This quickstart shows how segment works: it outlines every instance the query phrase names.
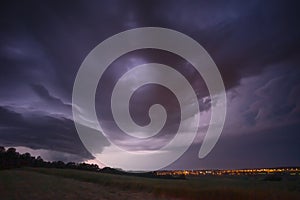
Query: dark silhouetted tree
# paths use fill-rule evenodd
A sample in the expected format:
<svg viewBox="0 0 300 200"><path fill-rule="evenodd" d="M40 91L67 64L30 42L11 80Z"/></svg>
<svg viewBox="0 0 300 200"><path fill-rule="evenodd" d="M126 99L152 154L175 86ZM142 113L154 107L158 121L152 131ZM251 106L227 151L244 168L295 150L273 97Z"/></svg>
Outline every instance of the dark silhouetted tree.
<svg viewBox="0 0 300 200"><path fill-rule="evenodd" d="M21 167L36 167L57 168L61 168L76 169L94 171L99 171L99 169L98 165L94 164L80 163L78 164L74 162L70 162L66 164L62 161L52 161L54 162L45 161L39 156L36 158L29 153L19 154L16 150L15 148L8 148L7 150L3 147L0 146L0 169L7 169Z"/></svg>

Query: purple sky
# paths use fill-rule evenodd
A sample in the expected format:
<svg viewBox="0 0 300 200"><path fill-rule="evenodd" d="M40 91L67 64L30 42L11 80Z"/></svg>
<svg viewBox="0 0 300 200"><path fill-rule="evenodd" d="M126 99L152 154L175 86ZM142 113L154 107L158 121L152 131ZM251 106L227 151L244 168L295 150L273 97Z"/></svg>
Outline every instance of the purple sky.
<svg viewBox="0 0 300 200"><path fill-rule="evenodd" d="M137 149L150 149L162 146L170 139L178 124L178 103L171 92L160 86L144 86L133 95L131 112L134 120L142 126L149 122L147 116L148 108L154 103L160 103L165 106L169 114L165 134L148 141L141 142L129 137L119 135L108 104L113 86L120 76L135 65L151 62L156 62L171 66L181 72L190 82L197 93L203 118L199 133L192 146L180 159L167 168L184 168L236 168L286 166L300 165L300 42L299 3L295 1L252 1L247 3L239 1L109 1L1 1L0 11L0 145L20 147L24 149L38 150L47 160L80 161L92 160L93 156L85 149L78 136L72 118L72 89L76 74L83 60L94 47L107 38L122 31L133 28L149 26L170 28L184 33L196 40L207 50L220 70L227 91L228 111L225 126L220 139L214 149L206 158L199 160L198 153L206 129L210 111L210 103L206 86L202 79L189 64L177 56L170 53L152 49L140 50L128 53L114 62L101 80L102 84L98 88L96 98L96 108L99 113L103 113L99 119L110 133L113 140L124 148ZM99 133L102 142L98 146L100 152L110 143Z"/></svg>

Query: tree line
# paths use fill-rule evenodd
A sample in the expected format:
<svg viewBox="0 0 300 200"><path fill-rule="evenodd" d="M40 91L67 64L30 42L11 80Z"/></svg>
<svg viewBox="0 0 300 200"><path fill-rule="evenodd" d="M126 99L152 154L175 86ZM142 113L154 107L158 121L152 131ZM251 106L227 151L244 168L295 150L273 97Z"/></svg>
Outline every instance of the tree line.
<svg viewBox="0 0 300 200"><path fill-rule="evenodd" d="M7 151L4 147L0 146L0 170L7 169L25 167L33 167L54 168L60 168L75 169L93 171L99 171L99 169L98 165L94 164L80 163L71 162L65 163L62 161L45 161L40 157L42 156L35 157L28 153L21 154L17 152L15 148L8 148Z"/></svg>

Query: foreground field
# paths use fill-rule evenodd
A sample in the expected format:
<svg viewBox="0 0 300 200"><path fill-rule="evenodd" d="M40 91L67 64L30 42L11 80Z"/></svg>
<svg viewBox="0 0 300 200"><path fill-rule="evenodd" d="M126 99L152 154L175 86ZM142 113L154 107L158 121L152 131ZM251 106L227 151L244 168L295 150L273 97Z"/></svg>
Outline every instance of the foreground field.
<svg viewBox="0 0 300 200"><path fill-rule="evenodd" d="M285 178L281 181L263 181L261 177L205 177L193 178L185 180L173 180L153 179L113 175L74 170L60 169L38 169L29 168L23 169L0 171L0 199L6 200L15 199L87 199L91 200L95 199L112 200L116 199L120 200L127 199L206 199L212 200L217 199L277 199L300 199L300 184L299 177Z"/></svg>

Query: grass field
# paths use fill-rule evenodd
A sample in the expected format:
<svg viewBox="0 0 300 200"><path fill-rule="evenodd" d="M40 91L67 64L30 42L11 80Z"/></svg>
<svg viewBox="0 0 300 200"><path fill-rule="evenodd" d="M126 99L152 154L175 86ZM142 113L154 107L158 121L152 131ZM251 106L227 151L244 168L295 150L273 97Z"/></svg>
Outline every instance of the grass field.
<svg viewBox="0 0 300 200"><path fill-rule="evenodd" d="M97 199L109 200L138 199L206 199L210 200L219 199L225 200L230 199L266 199L271 200L284 199L300 199L300 182L299 177L295 177L285 178L281 181L263 181L261 177L205 177L189 178L186 180L172 180L156 179L115 175L65 169L49 169L26 168L22 169L6 170L0 172L0 200L21 199L88 199L90 200Z"/></svg>

